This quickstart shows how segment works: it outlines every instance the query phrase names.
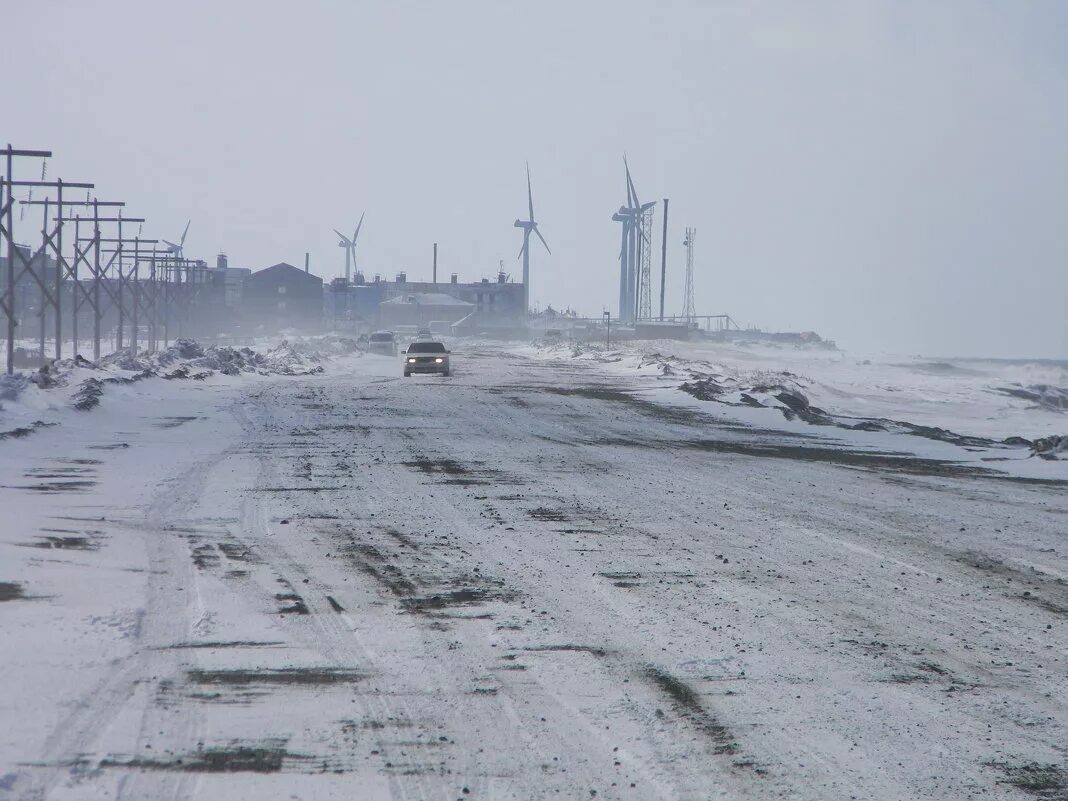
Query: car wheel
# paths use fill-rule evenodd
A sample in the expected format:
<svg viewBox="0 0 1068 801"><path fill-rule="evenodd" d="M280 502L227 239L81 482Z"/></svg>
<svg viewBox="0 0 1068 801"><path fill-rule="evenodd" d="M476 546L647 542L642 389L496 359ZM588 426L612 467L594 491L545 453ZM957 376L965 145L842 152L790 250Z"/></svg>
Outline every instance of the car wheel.
<svg viewBox="0 0 1068 801"><path fill-rule="evenodd" d="M406 371L403 373L404 377L410 377L411 373L407 371Z"/></svg>
<svg viewBox="0 0 1068 801"><path fill-rule="evenodd" d="M446 377L448 377L450 374L450 370L446 369L447 370L443 370L441 374Z"/></svg>

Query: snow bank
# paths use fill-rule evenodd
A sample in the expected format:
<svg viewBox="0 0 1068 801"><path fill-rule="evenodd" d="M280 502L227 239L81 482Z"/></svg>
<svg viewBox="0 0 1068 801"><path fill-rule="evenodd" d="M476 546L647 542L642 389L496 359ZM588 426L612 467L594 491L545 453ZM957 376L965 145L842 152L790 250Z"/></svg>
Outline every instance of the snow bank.
<svg viewBox="0 0 1068 801"><path fill-rule="evenodd" d="M715 346L667 342L620 343L611 348L595 343L534 345L536 352L545 356L579 359L652 373L676 384L677 389L699 400L733 406L776 410L787 420L848 430L907 434L968 448L1025 449L1045 459L1068 458L1066 439L1054 433L1061 426L1052 419L1068 411L1068 390L1050 383L999 383L998 378L1018 373L1022 366L979 362L965 365L922 359L874 364L870 359L851 361L843 352L770 352L766 348L740 349L737 345ZM1010 411L1016 430L1007 426L1005 414L990 400L1000 395L1017 401ZM784 367L796 365L803 371L816 371L818 379ZM728 357L721 360L694 358L699 353ZM953 429L965 424L974 431L964 435ZM1023 437L1015 433L1032 426L1032 435ZM1045 374L1058 378L1057 367Z"/></svg>
<svg viewBox="0 0 1068 801"><path fill-rule="evenodd" d="M285 340L276 346L262 353L246 348L236 348L225 346L203 346L193 340L179 339L171 346L156 353L134 354L129 351L119 351L101 359L97 366L104 369L112 368L134 372L148 372L165 377L205 377L215 372L233 376L250 372L262 374L305 375L323 372L321 352L306 344L294 345Z"/></svg>
<svg viewBox="0 0 1068 801"><path fill-rule="evenodd" d="M1036 455L1043 459L1052 460L1064 459L1068 458L1068 435L1055 436L1042 438L1035 441L1032 445L1033 455Z"/></svg>
<svg viewBox="0 0 1068 801"><path fill-rule="evenodd" d="M1068 412L1068 388L1052 386L1045 384L1039 384L1027 386L1016 385L1006 387L999 387L998 391L1009 396L1023 399L1034 403L1036 407L1051 411L1062 412Z"/></svg>
<svg viewBox="0 0 1068 801"><path fill-rule="evenodd" d="M179 339L163 350L155 353L137 352L127 349L108 354L95 363L78 356L50 363L36 371L0 377L0 417L21 425L6 432L12 437L21 437L33 432L41 421L32 418L63 407L86 412L98 406L108 386L130 384L150 378L204 380L218 374L226 376L259 375L305 376L324 373L325 363L331 359L361 353L355 339L333 335L292 341L285 340L263 350L255 350L249 347L207 346L190 339ZM5 410L5 402L15 408Z"/></svg>

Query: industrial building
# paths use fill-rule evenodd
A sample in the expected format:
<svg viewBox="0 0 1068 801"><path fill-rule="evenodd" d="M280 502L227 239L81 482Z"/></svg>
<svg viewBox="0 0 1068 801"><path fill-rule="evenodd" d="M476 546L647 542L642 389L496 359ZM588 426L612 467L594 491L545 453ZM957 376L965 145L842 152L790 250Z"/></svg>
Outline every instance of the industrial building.
<svg viewBox="0 0 1068 801"><path fill-rule="evenodd" d="M444 293L411 293L399 295L381 303L379 307L379 327L387 329L410 326L421 327L429 327L433 323L444 324L449 326L465 318L474 311L474 305Z"/></svg>
<svg viewBox="0 0 1068 801"><path fill-rule="evenodd" d="M323 282L321 278L287 263L282 262L253 273L245 279L241 288L241 316L247 329L265 328L274 331L286 328L320 330L323 322Z"/></svg>
<svg viewBox="0 0 1068 801"><path fill-rule="evenodd" d="M468 331L513 331L525 325L523 284L508 282L505 273L499 273L495 281L485 279L475 282L460 282L457 274L453 274L448 283L409 281L403 271L391 282L378 276L366 283L358 272L355 283L346 283L344 279L335 279L327 288L325 305L328 325L338 329L369 330L399 326L427 326L432 323L452 327L458 326Z"/></svg>

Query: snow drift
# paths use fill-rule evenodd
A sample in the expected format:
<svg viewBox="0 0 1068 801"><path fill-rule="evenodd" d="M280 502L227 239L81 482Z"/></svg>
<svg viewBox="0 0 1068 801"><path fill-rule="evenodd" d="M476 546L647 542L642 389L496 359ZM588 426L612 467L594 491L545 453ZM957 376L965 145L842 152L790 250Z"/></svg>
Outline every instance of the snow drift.
<svg viewBox="0 0 1068 801"><path fill-rule="evenodd" d="M78 356L48 363L37 371L0 377L0 412L4 411L4 402L17 403L28 401L29 410L38 413L65 404L78 411L88 411L98 407L108 385L125 385L153 378L169 380L204 380L217 374L226 376L259 375L307 376L324 373L326 362L336 357L360 353L357 342L350 338L331 335L304 341L283 341L262 351L246 347L206 346L192 339L179 339L163 350L153 353L124 349L105 356L95 363ZM10 436L24 436L35 431L34 425L24 425L9 432Z"/></svg>

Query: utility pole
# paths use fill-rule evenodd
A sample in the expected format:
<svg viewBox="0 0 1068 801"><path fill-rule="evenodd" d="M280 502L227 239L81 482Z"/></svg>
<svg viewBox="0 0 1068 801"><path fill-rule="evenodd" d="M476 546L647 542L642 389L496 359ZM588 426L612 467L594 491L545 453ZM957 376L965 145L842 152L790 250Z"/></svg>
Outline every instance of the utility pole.
<svg viewBox="0 0 1068 801"><path fill-rule="evenodd" d="M85 202L76 205L94 206L97 210L92 218L79 215L69 218L62 218L56 221L75 223L74 258L71 264L67 265L67 272L72 281L72 307L71 312L72 332L72 355L77 356L78 340L78 309L87 302L95 308L93 294L79 281L78 270L79 264L83 263L93 273L94 267L87 257L91 249L100 247L95 238L83 239L80 234L80 226L83 221L87 222L95 220L101 207L112 207L121 208L125 206L125 201L91 201L87 198ZM84 248L79 248L79 242L87 242ZM61 254L57 254L57 258L62 258Z"/></svg>
<svg viewBox="0 0 1068 801"><path fill-rule="evenodd" d="M147 346L149 351L157 350L159 317L159 283L156 265L157 256L163 256L168 251L156 249L158 240L139 239L135 244L138 254L134 269L134 282L135 298L134 313L135 317L134 332L135 338L138 333L140 312L143 312L148 321L147 326ZM139 265L142 260L148 261L149 274L147 282L139 279ZM140 250L142 244L153 244L152 250ZM131 345L137 353L138 342L136 338Z"/></svg>
<svg viewBox="0 0 1068 801"><path fill-rule="evenodd" d="M53 152L19 149L14 149L9 142L6 149L0 152L7 158L3 184L5 190L0 207L0 220L6 215L6 227L0 226L7 241L6 284L3 301L0 301L7 318L6 373L12 375L14 366L14 344L16 321L16 276L14 266L14 260L16 252L13 229L13 208L14 204L13 187L17 185L39 185L45 182L17 182L13 180L13 160L17 157L40 158L50 158Z"/></svg>
<svg viewBox="0 0 1068 801"><path fill-rule="evenodd" d="M432 282L437 285L437 269L438 243L435 242L433 245L433 257L432 278Z"/></svg>
<svg viewBox="0 0 1068 801"><path fill-rule="evenodd" d="M40 289L42 325L49 306L53 308L56 318L57 339L56 344L58 359L61 346L60 293L64 261L62 255L62 225L49 232L47 210L49 204L57 204L61 216L65 203L62 193L64 187L93 189L92 183L69 183L60 181L18 181L13 179L14 157L51 158L51 151L16 149L9 144L0 154L5 157L6 173L0 180L0 244L7 240L6 286L0 301L0 308L7 318L6 372L12 374L14 366L14 342L17 319L17 285L20 278L28 273ZM15 200L12 189L18 186L54 188L58 190L58 200L26 201L27 205L46 205L45 224L41 232L42 246L28 258L16 247L13 211ZM57 276L53 292L48 289L43 267L49 248L56 253ZM22 266L18 273L15 268L16 255ZM35 261L41 265L40 276L34 266ZM41 355L43 359L43 328Z"/></svg>
<svg viewBox="0 0 1068 801"><path fill-rule="evenodd" d="M108 264L116 263L118 282L116 291L108 291L113 303L117 305L118 323L117 328L116 349L123 348L127 303L125 298L129 298L129 307L132 313L133 337L133 344L136 353L138 316L137 309L139 291L136 288L136 276L141 255L140 244L157 244L159 240L151 239L142 239L139 234L134 237L123 237L121 233L122 222L143 222L143 218L120 217L116 218L119 223L119 236L115 238L101 238L100 243L116 244L116 250L112 251ZM124 275L123 264L126 255L132 255L134 260L132 267ZM126 245L133 243L134 249L131 254Z"/></svg>
<svg viewBox="0 0 1068 801"><path fill-rule="evenodd" d="M94 350L94 362L100 359L100 339L102 331L102 319L104 310L101 305L101 288L107 293L108 297L117 310L120 329L124 323L125 309L122 295L123 281L121 257L126 242L134 242L133 238L126 239L121 236L121 222L144 222L144 218L127 217L121 216L121 209L125 202L105 202L94 198L92 202L93 210L92 217L82 218L80 215L73 220L77 223L84 221L94 223L93 237L89 239L86 248L79 253L76 240L76 258L84 261L92 273L92 283L88 298L94 314L93 340ZM101 222L118 223L120 236L116 238L103 239L100 226ZM119 279L117 292L105 281L106 273L118 259L118 275ZM101 262L101 245L105 242L117 244L106 263ZM108 205L121 207L117 217L100 217L100 208ZM84 257L90 248L94 251L91 265ZM117 346L121 347L121 332L116 342Z"/></svg>
<svg viewBox="0 0 1068 801"><path fill-rule="evenodd" d="M60 179L55 182L57 197L55 201L48 199L19 201L25 206L44 206L44 222L42 228L42 251L51 250L56 267L55 281L52 292L52 303L55 314L55 359L62 359L62 308L63 282L67 277L72 275L71 265L63 254L63 225L74 218L63 217L65 209L71 206L83 206L92 205L87 201L72 201L64 198L64 189L75 188L93 189L93 184L83 183L68 183ZM54 230L49 231L49 207L54 204L58 215L51 220L56 223ZM72 309L75 309L77 302L76 294L78 287L72 289ZM74 333L76 342L76 318L74 318Z"/></svg>
<svg viewBox="0 0 1068 801"><path fill-rule="evenodd" d="M663 323L665 310L666 259L667 248L668 220L668 213L669 199L663 198L663 220L662 243L662 261L660 291L659 320Z"/></svg>
<svg viewBox="0 0 1068 801"><path fill-rule="evenodd" d="M39 252L39 265L41 274L38 280L40 284L40 305L38 310L40 319L38 360L43 364L45 357L45 344L47 322L48 294L45 285L47 279L46 272L47 258L49 201L46 197L43 208L42 228L41 232L42 242ZM53 299L53 304L58 319L60 301L57 293ZM58 274L58 261L56 266Z"/></svg>
<svg viewBox="0 0 1068 801"><path fill-rule="evenodd" d="M94 363L99 361L100 355L100 345L101 319L99 298L100 282L100 244L101 236L99 212L99 203L95 197L93 204L94 219L94 259L92 292L94 315L93 341L94 347Z"/></svg>
<svg viewBox="0 0 1068 801"><path fill-rule="evenodd" d="M620 271L618 304L619 308L618 317L624 320L628 296L627 289L627 272L629 233L629 216L626 209L622 207L613 215L612 220L621 224Z"/></svg>

